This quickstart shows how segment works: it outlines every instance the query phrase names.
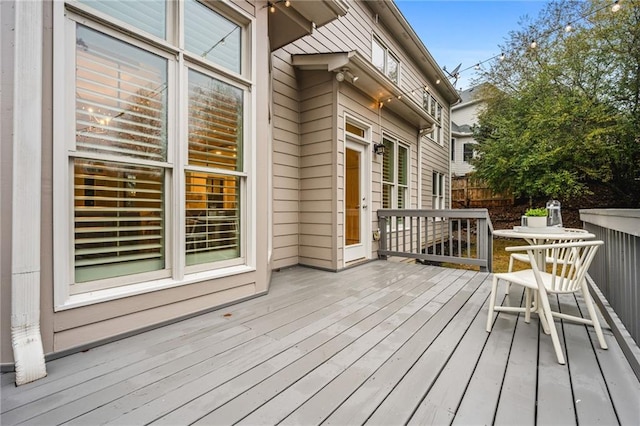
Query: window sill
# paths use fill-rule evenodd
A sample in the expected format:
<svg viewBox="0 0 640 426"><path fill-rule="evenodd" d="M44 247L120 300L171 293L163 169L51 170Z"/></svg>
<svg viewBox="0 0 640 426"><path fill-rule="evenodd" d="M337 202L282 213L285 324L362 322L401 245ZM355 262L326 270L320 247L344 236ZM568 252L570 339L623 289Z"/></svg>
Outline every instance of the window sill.
<svg viewBox="0 0 640 426"><path fill-rule="evenodd" d="M226 277L255 271L255 268L245 265L239 265L215 270L211 271L199 272L186 275L184 279L178 281L170 278L162 279L112 288L73 295L69 297L63 305L59 305L54 308L56 312L72 309L98 303L106 302L123 298L172 288L204 281Z"/></svg>

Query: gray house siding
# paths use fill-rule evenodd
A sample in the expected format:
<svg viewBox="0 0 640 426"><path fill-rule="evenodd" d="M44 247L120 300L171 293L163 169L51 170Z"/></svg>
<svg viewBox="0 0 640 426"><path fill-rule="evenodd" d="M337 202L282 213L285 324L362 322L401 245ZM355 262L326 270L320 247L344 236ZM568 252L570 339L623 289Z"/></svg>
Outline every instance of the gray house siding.
<svg viewBox="0 0 640 426"><path fill-rule="evenodd" d="M301 264L330 269L336 269L335 258L335 249L336 233L334 215L334 203L336 191L335 174L336 155L335 144L335 102L334 77L328 73L320 71L307 71L301 76L300 129L301 152L300 159L300 225L299 258Z"/></svg>
<svg viewBox="0 0 640 426"><path fill-rule="evenodd" d="M345 266L343 255L344 243L344 116L348 114L372 125L372 143L381 141L382 133L386 132L410 147L410 208L418 207L431 208L431 183L433 170L449 176L449 105L439 93L436 85L428 81L398 40L385 26L367 2L351 2L347 14L272 54L273 68L273 132L274 145L273 168L274 189L273 260L272 264L274 268L300 264L335 270ZM406 93L417 92L411 95L417 103L422 104L422 88L426 85L443 106L442 129L443 146L423 137L419 153L417 141L418 129L384 107L381 112L382 132L378 122L375 94L366 94L349 82L336 83L333 72L296 70L291 65L291 55L356 51L370 62L374 35L400 60L399 87ZM377 229L376 210L381 207L381 158L371 155L371 231ZM371 259L376 256L377 244L371 241ZM296 119L299 126L299 137L292 133ZM294 106L298 96L298 109Z"/></svg>
<svg viewBox="0 0 640 426"><path fill-rule="evenodd" d="M272 100L273 110L272 127L273 149L273 252L272 267L276 268L298 264L299 222L299 183L299 88L294 69L290 63L288 51L284 48L272 54Z"/></svg>

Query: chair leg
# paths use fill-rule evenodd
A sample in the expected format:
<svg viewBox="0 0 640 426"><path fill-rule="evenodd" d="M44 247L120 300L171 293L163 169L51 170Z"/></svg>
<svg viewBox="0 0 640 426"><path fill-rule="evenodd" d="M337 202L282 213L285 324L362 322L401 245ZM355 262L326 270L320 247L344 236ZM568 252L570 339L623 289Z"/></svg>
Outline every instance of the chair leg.
<svg viewBox="0 0 640 426"><path fill-rule="evenodd" d="M511 257L510 255L509 260L508 272L512 272L513 268L513 265L514 261L512 255ZM511 284L508 280L506 283L505 292L505 294L509 294Z"/></svg>
<svg viewBox="0 0 640 426"><path fill-rule="evenodd" d="M553 345L559 364L565 364L565 360L557 331L550 306L550 304L546 292L543 290L538 292L539 294L538 300L544 313L545 319L547 321Z"/></svg>
<svg viewBox="0 0 640 426"><path fill-rule="evenodd" d="M492 327L495 302L498 283L498 279L494 274L492 285L491 293L489 299L489 309L486 328L487 332L491 332Z"/></svg>
<svg viewBox="0 0 640 426"><path fill-rule="evenodd" d="M585 301L590 318L593 324L594 329L598 338L599 343L602 349L608 349L598 318L597 313L595 310L588 288L586 288L586 283L582 287L582 294Z"/></svg>
<svg viewBox="0 0 640 426"><path fill-rule="evenodd" d="M531 309L532 304L531 297L531 289L527 287L525 289L525 323L530 323Z"/></svg>

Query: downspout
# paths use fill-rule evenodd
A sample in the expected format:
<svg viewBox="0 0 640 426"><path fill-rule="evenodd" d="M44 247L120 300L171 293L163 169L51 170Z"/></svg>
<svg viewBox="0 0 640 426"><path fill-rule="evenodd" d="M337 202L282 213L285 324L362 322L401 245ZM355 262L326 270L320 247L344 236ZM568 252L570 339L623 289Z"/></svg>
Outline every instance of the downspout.
<svg viewBox="0 0 640 426"><path fill-rule="evenodd" d="M422 146L421 142L423 137L434 129L435 123L429 128L424 128L419 130L417 134L417 146L418 158L417 162L418 172L418 199L417 208L422 210L422 162L421 164L422 156Z"/></svg>
<svg viewBox="0 0 640 426"><path fill-rule="evenodd" d="M40 326L40 281L41 173L42 107L43 3L32 1L15 1L15 30L14 61L15 65L13 119L12 223L11 338L14 356L17 385L25 384L46 376L46 372Z"/></svg>

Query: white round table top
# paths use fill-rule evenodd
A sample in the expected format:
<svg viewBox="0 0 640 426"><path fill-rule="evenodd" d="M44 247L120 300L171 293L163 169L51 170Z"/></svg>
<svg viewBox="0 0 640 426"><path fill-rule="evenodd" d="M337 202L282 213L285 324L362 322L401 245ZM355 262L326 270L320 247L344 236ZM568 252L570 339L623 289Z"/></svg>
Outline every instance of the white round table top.
<svg viewBox="0 0 640 426"><path fill-rule="evenodd" d="M562 228L563 230L559 232L558 228L551 229L541 228L532 233L530 229L523 229L523 227L514 227L514 229L510 229L494 230L492 235L496 236L510 238L518 238L534 240L579 240L595 238L595 235L587 232L578 232L575 230Z"/></svg>

